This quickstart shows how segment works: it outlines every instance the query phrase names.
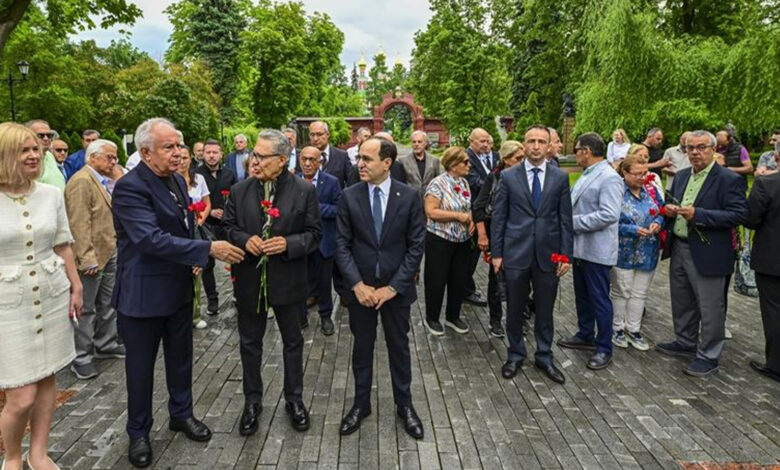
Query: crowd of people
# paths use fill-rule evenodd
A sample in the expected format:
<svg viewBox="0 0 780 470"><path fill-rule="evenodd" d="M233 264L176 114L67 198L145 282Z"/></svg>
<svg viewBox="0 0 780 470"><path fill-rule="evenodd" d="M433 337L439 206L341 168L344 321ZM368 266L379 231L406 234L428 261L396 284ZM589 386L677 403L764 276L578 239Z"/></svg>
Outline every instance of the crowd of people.
<svg viewBox="0 0 780 470"><path fill-rule="evenodd" d="M766 362L752 361L749 365L768 378L780 381L780 264L772 236L780 221L780 131L773 134L773 151L760 157L749 199L746 175L754 172L749 156L730 126L716 134L697 129L681 134L678 146L662 150L663 130L651 128L642 144L632 144L622 129L616 130L609 145L595 132L577 136L573 155L583 173L570 188L569 175L560 165L562 144L555 129L536 124L525 130L523 141L506 140L496 153L492 136L480 127L471 131L468 148L450 146L440 158L430 154L425 132L411 133L411 152L401 157L391 135L359 128L356 145L345 151L330 144L328 124L316 120L308 128L309 145L297 149L295 129L261 130L252 147L246 134L234 137L235 151L223 157L221 142L209 139L186 146L183 135L164 117L143 121L134 134L136 151L122 168L116 146L94 130L83 131L83 148L73 155L44 120L0 124L0 213L6 221L0 229L0 248L5 259L0 267L0 383L8 398L0 420L6 454L2 469L57 468L47 454L47 440L54 410L56 372L67 366L82 381L98 376L95 359L123 358L126 371L128 458L135 467L150 466L154 364L162 342L168 393L169 428L195 441L209 441L212 431L193 415L192 382L193 328L204 328L221 309L215 278L215 259L229 265L237 317L245 403L236 429L243 437L256 433L262 408L262 352L267 320L275 319L283 344L285 409L294 430L307 431L311 421L303 399L303 328L309 327L308 308L316 306L321 334L334 335L333 291L347 309L353 342L354 403L339 425L342 436L355 432L370 411L374 345L380 320L387 345L394 402L404 430L418 440L425 434L411 395L410 315L420 283L425 299L424 326L433 337L470 332L461 304L488 307L490 335L509 342L501 376L512 380L526 360L525 331L533 317L534 365L556 384L567 380L553 359L554 311L560 278L572 270L578 329L573 336L558 338L557 346L589 351L586 367L597 371L611 365L614 347L647 351L652 346L641 331L645 305L660 258L668 258L674 339L654 345L658 352L687 359L684 373L700 378L717 372L726 334L727 294L735 263L739 226L755 229L752 267L756 273L766 344ZM478 291L474 275L480 259L489 264L487 296ZM22 438L29 420L31 431L29 453L22 456ZM200 307L200 286L205 290L206 309Z"/></svg>

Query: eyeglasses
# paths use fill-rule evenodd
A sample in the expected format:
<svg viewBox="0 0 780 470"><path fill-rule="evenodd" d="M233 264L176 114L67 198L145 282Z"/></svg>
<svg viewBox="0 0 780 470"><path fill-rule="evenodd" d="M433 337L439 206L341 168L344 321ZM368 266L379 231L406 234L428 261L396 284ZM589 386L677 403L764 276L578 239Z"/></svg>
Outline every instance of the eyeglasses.
<svg viewBox="0 0 780 470"><path fill-rule="evenodd" d="M575 154L580 152L581 151L585 151L589 150L589 147L575 147L574 150Z"/></svg>
<svg viewBox="0 0 780 470"><path fill-rule="evenodd" d="M324 132L312 132L308 135L311 137L321 137L329 134L326 133Z"/></svg>
<svg viewBox="0 0 780 470"><path fill-rule="evenodd" d="M689 145L687 145L683 147L686 152L690 153L694 151L702 152L709 148L710 148L714 147L710 145L700 144L695 146Z"/></svg>
<svg viewBox="0 0 780 470"><path fill-rule="evenodd" d="M45 138L52 139L54 135L54 133L53 132L50 132L46 133L37 133L38 138L43 139L47 139Z"/></svg>
<svg viewBox="0 0 780 470"><path fill-rule="evenodd" d="M60 153L61 152L67 152L68 150L68 148L52 148L51 150L54 152Z"/></svg>

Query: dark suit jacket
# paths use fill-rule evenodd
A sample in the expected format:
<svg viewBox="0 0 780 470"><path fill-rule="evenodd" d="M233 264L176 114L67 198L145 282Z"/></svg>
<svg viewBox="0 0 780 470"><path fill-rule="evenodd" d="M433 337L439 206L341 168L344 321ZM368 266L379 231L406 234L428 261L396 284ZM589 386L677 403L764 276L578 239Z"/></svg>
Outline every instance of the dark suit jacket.
<svg viewBox="0 0 780 470"><path fill-rule="evenodd" d="M239 166L243 166L243 162L240 163L239 164L236 151L226 155L225 166L233 172L236 176L238 181L238 175L239 173L237 169ZM251 149L247 149L250 150L251 155ZM247 172L244 173L247 175Z"/></svg>
<svg viewBox="0 0 780 470"><path fill-rule="evenodd" d="M323 257L329 258L335 255L336 249L336 241L337 231L336 222L338 211L338 203L341 197L342 191L335 177L320 170L317 179L316 192L318 197L322 229L322 237L319 244L319 250ZM302 178L301 174L297 175Z"/></svg>
<svg viewBox="0 0 780 470"><path fill-rule="evenodd" d="M746 197L746 184L744 178L724 168L716 163L710 171L694 202L695 212L693 224L689 224L689 233L688 240L695 267L702 276L725 276L733 273L735 261L735 252L732 242L732 229L746 222L748 213ZM685 190L692 173L692 168L686 168L677 173L669 192L678 202L682 201ZM673 232L674 219L669 219L668 223L670 238L665 248L663 257L668 258L671 253L671 248L677 238ZM694 224L706 239L702 240L693 228ZM667 203L675 202L667 197Z"/></svg>
<svg viewBox="0 0 780 470"><path fill-rule="evenodd" d="M470 172L466 178L468 182L474 200L478 196L482 186L488 175L481 161L471 148L467 148L467 154L471 163ZM491 169L494 168L498 161L494 152L491 152Z"/></svg>
<svg viewBox="0 0 780 470"><path fill-rule="evenodd" d="M397 158L392 164L390 170L391 179L392 178L396 181L406 184L407 182L407 175L405 170L402 164L401 164ZM357 164L351 166L350 174L347 180L347 186L351 186L360 182L359 172Z"/></svg>
<svg viewBox="0 0 780 470"><path fill-rule="evenodd" d="M780 249L778 249L778 234L780 234L780 173L772 175L757 177L754 182L748 201L749 211L748 219L745 225L750 228L755 230L752 249L751 266L756 272L774 276L780 276Z"/></svg>
<svg viewBox="0 0 780 470"><path fill-rule="evenodd" d="M346 151L340 149L329 145L329 155L327 163L321 168L326 172L336 177L339 183L342 188L346 185L349 178L352 166Z"/></svg>
<svg viewBox="0 0 780 470"><path fill-rule="evenodd" d="M210 194L209 196L212 210L217 209L224 209L224 198L220 192L224 190L229 190L237 181L236 173L225 166L220 166L216 173L216 179L212 174L210 169L203 163L195 171L202 175L208 187ZM219 228L221 224L221 220L214 218L209 215L205 221L214 228Z"/></svg>
<svg viewBox="0 0 780 470"><path fill-rule="evenodd" d="M521 163L502 172L491 219L491 257L504 259L504 271L508 279L516 279L522 270L529 269L535 256L541 269L546 272L554 272L555 266L551 260L551 254L558 253L573 258L573 234L572 207L568 176L567 173L551 165L547 165L542 197L538 211L534 211L525 165Z"/></svg>
<svg viewBox="0 0 780 470"><path fill-rule="evenodd" d="M121 314L133 317L152 317L172 315L193 299L193 285L192 266L205 267L209 259L210 242L193 239L194 218L191 212L184 215L163 180L156 176L143 161L118 181L112 195L112 209L117 237L118 261L115 287L112 298L112 306ZM185 182L179 174L171 175L177 184L188 206L190 202Z"/></svg>
<svg viewBox="0 0 780 470"><path fill-rule="evenodd" d="M273 203L280 211L280 218L274 220L271 229L271 237L284 236L287 242L287 251L278 255L270 256L268 263L268 300L271 305L288 305L305 302L307 295L307 255L316 250L321 236L320 214L315 187L287 171L282 171L276 182L276 193ZM266 217L260 203L265 198L262 181L251 177L233 186L225 208L223 223L227 240L240 248L245 249L247 241L254 235L262 236L262 228ZM232 273L235 278L234 290L237 298L237 308L244 311L255 308L259 292L260 270L257 265L260 259L247 251L243 262L232 266Z"/></svg>
<svg viewBox="0 0 780 470"><path fill-rule="evenodd" d="M425 228L425 219L419 195L413 187L392 180L380 240L375 234L367 183L361 182L344 190L339 205L336 263L346 283L344 301L346 305L356 304L357 300L351 288L361 281L370 286L377 287L391 285L398 293L387 305L391 306L409 306L418 298L413 279L422 259L424 250ZM375 275L376 264L379 263L379 280Z"/></svg>

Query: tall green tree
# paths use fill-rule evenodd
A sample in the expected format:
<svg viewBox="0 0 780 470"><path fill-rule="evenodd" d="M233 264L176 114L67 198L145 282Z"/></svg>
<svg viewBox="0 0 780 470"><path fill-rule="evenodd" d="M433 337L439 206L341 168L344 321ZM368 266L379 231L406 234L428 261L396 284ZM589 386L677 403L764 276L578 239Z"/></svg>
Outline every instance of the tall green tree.
<svg viewBox="0 0 780 470"><path fill-rule="evenodd" d="M369 80L366 89L366 100L370 106L378 106L382 101L382 96L391 90L390 85L390 73L386 61L387 57L381 50L373 58L373 64L368 72Z"/></svg>

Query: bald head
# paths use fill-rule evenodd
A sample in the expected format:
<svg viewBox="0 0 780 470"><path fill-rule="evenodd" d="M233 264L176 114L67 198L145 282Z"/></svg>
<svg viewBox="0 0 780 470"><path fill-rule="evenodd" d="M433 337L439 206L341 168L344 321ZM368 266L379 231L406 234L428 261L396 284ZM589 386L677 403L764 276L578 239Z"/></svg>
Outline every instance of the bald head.
<svg viewBox="0 0 780 470"><path fill-rule="evenodd" d="M298 157L302 172L305 178L312 179L316 174L320 167L322 159L322 155L320 150L313 146L307 146L302 149Z"/></svg>
<svg viewBox="0 0 780 470"><path fill-rule="evenodd" d="M490 152L490 142L491 138L489 133L485 130L481 128L475 128L471 133L469 138L470 142L470 149L478 155L482 154L486 154Z"/></svg>
<svg viewBox="0 0 780 470"><path fill-rule="evenodd" d="M381 131L382 132L378 132L373 136L376 137L382 138L384 139L394 143L394 140L391 134L387 132Z"/></svg>
<svg viewBox="0 0 780 470"><path fill-rule="evenodd" d="M314 121L309 126L309 133L310 143L323 152L328 145L329 139L329 130L327 124L322 121Z"/></svg>

